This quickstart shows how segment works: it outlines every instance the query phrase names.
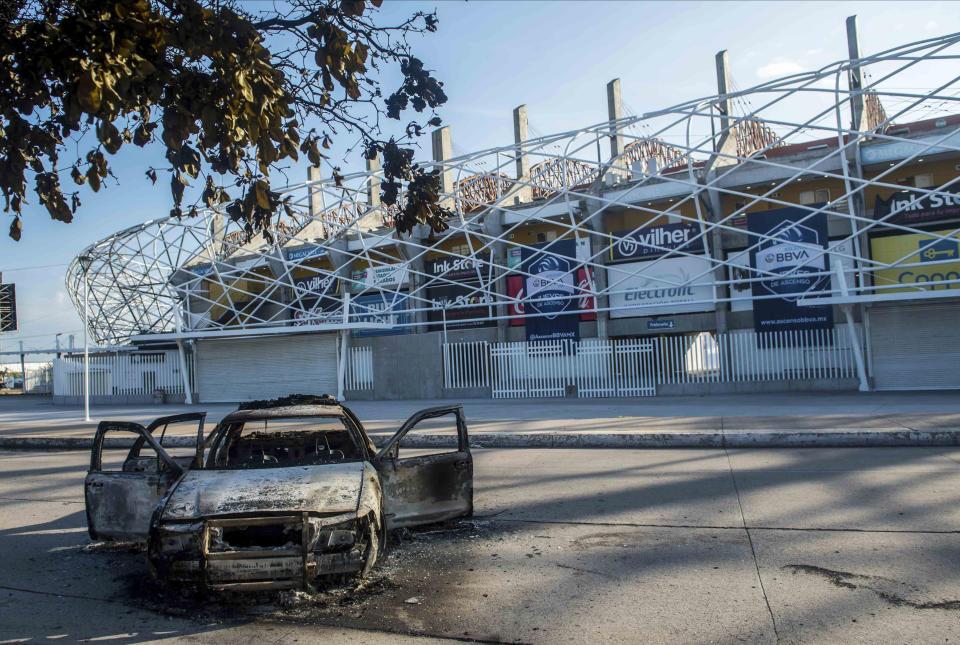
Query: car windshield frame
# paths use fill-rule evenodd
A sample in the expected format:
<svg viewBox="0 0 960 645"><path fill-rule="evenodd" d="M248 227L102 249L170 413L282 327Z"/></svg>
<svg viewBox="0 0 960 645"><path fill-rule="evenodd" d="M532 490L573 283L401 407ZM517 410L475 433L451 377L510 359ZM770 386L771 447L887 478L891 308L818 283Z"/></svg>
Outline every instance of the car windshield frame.
<svg viewBox="0 0 960 645"><path fill-rule="evenodd" d="M340 463L352 463L368 461L370 457L368 447L349 415L341 413L335 414L319 414L314 411L301 413L273 414L268 410L261 414L253 414L249 412L229 415L220 422L212 433L212 437L209 443L209 452L205 459L204 470L252 470L282 468L287 467L322 466ZM264 464L256 466L230 466L219 463L218 456L222 450L229 450L229 445L224 445L225 439L236 432L241 437L245 432L245 425L264 423L269 432L270 423L295 421L296 420L307 422L311 420L322 420L332 422L339 421L354 445L357 456L327 463L307 464Z"/></svg>

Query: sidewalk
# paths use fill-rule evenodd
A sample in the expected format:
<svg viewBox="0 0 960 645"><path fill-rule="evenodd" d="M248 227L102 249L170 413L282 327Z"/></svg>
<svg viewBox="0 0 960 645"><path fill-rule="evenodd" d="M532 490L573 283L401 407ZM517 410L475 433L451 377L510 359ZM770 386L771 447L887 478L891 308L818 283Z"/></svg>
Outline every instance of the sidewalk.
<svg viewBox="0 0 960 645"><path fill-rule="evenodd" d="M873 445L960 445L960 391L921 392L756 394L608 399L462 400L472 441L476 446L585 447L698 447ZM237 406L231 404L92 407L90 424L83 421L83 409L55 406L45 397L0 397L0 448L39 446L56 438L56 447L82 447L92 437L98 421L105 419L136 421L144 424L159 416L197 410L207 411L207 429ZM390 435L409 415L425 407L459 402L454 400L417 401L367 401L347 402L376 440ZM173 434L191 433L190 428L170 429ZM422 441L430 445L429 432Z"/></svg>

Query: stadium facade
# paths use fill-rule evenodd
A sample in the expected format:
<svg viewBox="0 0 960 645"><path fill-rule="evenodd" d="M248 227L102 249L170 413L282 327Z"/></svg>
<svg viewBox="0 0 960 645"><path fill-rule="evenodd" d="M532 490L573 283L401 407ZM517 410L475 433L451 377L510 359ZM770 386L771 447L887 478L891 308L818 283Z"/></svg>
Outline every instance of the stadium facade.
<svg viewBox="0 0 960 645"><path fill-rule="evenodd" d="M270 234L251 239L222 213L210 209L193 218L156 220L119 232L79 253L90 257L91 334L99 342L169 359L187 391L202 401L235 401L300 391L337 393L347 398L433 398L475 396L620 396L719 391L960 388L960 295L960 112L957 70L960 33L927 40L861 57L854 19L847 22L851 59L744 90L732 91L724 52L717 56L719 94L639 116L624 116L618 80L607 85L609 120L570 132L530 138L525 107L514 110L515 142L454 158L450 127L433 132L433 162L442 174L442 200L455 214L442 234L421 228L402 236L392 227L394 208L381 203L377 162L337 183L312 168L309 181L286 189L292 208L280 214ZM81 310L84 270L76 260L67 271L68 291ZM98 395L116 395L118 387L101 378Z"/></svg>

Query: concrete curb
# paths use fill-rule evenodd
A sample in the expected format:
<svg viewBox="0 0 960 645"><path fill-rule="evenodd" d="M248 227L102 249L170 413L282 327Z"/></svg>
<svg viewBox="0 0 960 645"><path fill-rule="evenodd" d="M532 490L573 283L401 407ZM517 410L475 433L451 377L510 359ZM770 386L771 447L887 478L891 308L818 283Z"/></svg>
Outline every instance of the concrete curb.
<svg viewBox="0 0 960 645"><path fill-rule="evenodd" d="M941 429L925 431L904 430L896 431L839 430L827 431L744 431L669 433L628 433L526 432L504 433L477 433L469 435L472 448L710 448L899 447L960 446L960 429ZM93 439L78 437L0 437L0 450L39 451L89 450ZM404 439L404 445L415 448L455 447L447 435L413 434ZM166 437L165 445L169 447L189 448L195 445L195 438L186 436ZM106 448L127 448L133 441L125 439L105 439ZM376 445L381 446L393 434L374 434L370 436Z"/></svg>

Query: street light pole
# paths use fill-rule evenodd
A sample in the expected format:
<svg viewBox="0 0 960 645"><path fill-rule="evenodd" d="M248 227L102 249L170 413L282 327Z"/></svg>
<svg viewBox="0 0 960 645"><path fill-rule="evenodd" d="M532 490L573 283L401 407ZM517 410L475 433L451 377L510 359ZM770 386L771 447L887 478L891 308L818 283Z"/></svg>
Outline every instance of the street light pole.
<svg viewBox="0 0 960 645"><path fill-rule="evenodd" d="M85 421L90 422L89 405L89 358L88 335L88 271L92 262L92 257L85 255L77 258L83 270L83 331L84 353L84 401Z"/></svg>

